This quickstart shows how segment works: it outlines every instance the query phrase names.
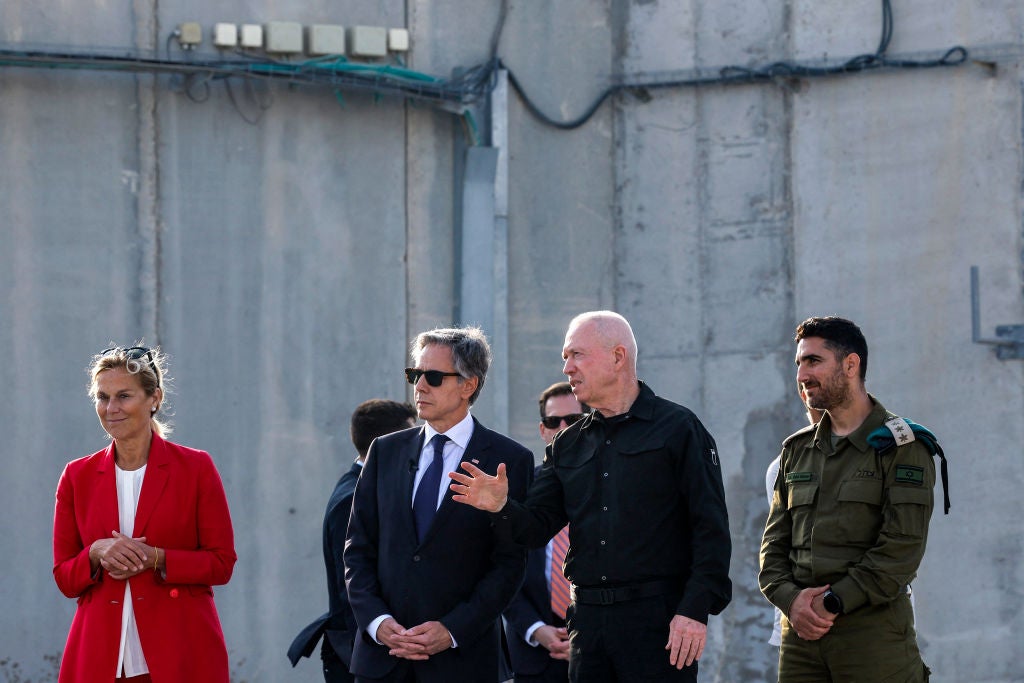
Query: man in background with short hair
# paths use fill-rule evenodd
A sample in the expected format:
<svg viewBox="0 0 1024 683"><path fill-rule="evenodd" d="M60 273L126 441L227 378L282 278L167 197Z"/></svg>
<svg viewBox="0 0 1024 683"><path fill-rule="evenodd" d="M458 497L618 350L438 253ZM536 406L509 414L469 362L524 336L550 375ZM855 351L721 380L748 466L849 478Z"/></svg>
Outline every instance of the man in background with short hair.
<svg viewBox="0 0 1024 683"><path fill-rule="evenodd" d="M323 550L329 597L329 611L302 630L289 647L288 656L294 668L300 657L309 656L323 635L321 654L325 683L350 683L355 680L349 670L356 626L346 590L342 557L354 490L370 445L376 437L415 426L416 413L410 404L384 399L370 399L357 406L350 419L350 437L357 452L357 458L347 472L339 479L329 500L323 523Z"/></svg>
<svg viewBox="0 0 1024 683"><path fill-rule="evenodd" d="M532 550L529 555L525 582L503 614L507 623L508 649L516 683L563 683L568 680L569 639L565 623L565 606L569 601L569 585L563 574L563 563L568 541L568 526L558 544L553 538L545 547ZM582 418L589 408L577 400L568 381L553 384L543 391L539 398L540 417L539 432L546 445L550 444L558 432L570 426Z"/></svg>

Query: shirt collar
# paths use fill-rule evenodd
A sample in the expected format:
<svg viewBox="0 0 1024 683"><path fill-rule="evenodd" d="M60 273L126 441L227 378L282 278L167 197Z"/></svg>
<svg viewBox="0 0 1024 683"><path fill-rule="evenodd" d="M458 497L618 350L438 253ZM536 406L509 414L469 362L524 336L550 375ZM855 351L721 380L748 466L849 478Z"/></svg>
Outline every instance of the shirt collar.
<svg viewBox="0 0 1024 683"><path fill-rule="evenodd" d="M458 423L444 433L455 445L464 450L468 444L474 430L474 421L471 413L467 412L467 415ZM425 423L424 445L428 444L433 437L439 432L432 427L429 423Z"/></svg>
<svg viewBox="0 0 1024 683"><path fill-rule="evenodd" d="M873 406L869 414L858 428L844 437L861 452L865 452L871 447L867 441L868 436L885 422L887 412L883 405L869 392L868 396ZM821 450L831 451L831 446L826 450L823 445L829 441L831 433L831 424L830 417L827 412L822 417L815 432L814 441L816 446Z"/></svg>
<svg viewBox="0 0 1024 683"><path fill-rule="evenodd" d="M645 382L639 380L639 394L630 407L626 412L608 419L594 409L584 420L583 429L588 428L592 423L597 422L608 424L613 424L633 418L644 420L652 419L655 407L655 394Z"/></svg>

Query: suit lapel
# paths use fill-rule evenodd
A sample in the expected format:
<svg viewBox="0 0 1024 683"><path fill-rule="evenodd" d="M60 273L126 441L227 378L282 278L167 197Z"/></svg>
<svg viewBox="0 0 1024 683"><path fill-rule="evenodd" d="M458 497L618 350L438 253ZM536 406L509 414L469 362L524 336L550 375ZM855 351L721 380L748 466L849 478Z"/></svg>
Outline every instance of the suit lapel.
<svg viewBox="0 0 1024 683"><path fill-rule="evenodd" d="M97 531L101 537L109 538L112 530L120 530L119 512L116 482L115 448L112 441L96 471L98 478L97 492L95 499L100 510L100 521L101 529Z"/></svg>
<svg viewBox="0 0 1024 683"><path fill-rule="evenodd" d="M409 531L414 543L418 545L415 519L412 507L414 485L420 457L425 439L426 427L424 426L412 434L403 453L402 459L396 466L399 470L400 474L399 478L400 484L398 491L400 508L403 512L404 525Z"/></svg>
<svg viewBox="0 0 1024 683"><path fill-rule="evenodd" d="M170 458L166 442L154 433L152 437L146 472L144 478L135 517L134 531L133 536L138 537L145 535L146 526L153 512L165 489L168 479L168 473Z"/></svg>

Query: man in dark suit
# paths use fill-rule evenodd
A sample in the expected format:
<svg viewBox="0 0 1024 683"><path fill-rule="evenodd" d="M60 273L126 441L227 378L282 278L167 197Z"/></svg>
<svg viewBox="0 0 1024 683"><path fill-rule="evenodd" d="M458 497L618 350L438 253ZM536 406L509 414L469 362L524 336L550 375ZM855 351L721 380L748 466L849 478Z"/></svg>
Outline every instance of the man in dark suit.
<svg viewBox="0 0 1024 683"><path fill-rule="evenodd" d="M344 579L342 556L354 490L371 442L377 437L414 426L416 413L409 404L383 399L371 399L360 404L352 414L350 422L350 436L358 454L352 466L338 481L328 503L323 524L323 549L329 597L329 611L302 630L292 643L287 653L293 668L302 656L309 656L323 634L321 653L325 683L351 683L354 679L349 671L356 625L348 600Z"/></svg>
<svg viewBox="0 0 1024 683"><path fill-rule="evenodd" d="M527 555L522 547L496 535L489 514L452 502L447 474L466 461L488 472L496 472L499 463L506 462L510 495L521 500L532 477L533 455L521 445L480 425L468 411L483 387L491 353L484 335L478 328L452 328L421 333L412 344L414 367L406 369L407 380L415 387L415 406L425 426L381 437L372 444L355 493L344 557L348 592L358 626L351 667L357 681L448 683L498 680L500 637L499 616L521 583Z"/></svg>
<svg viewBox="0 0 1024 683"><path fill-rule="evenodd" d="M569 640L565 624L564 607L557 598L552 601L552 586L562 585L563 599L568 603L567 582L562 574L565 547L552 539L546 546L530 551L524 583L504 613L509 656L516 683L555 683L568 681ZM553 384L543 391L539 398L540 421L539 432L545 444L550 444L557 433L578 421L590 410L573 395L571 385L564 381Z"/></svg>

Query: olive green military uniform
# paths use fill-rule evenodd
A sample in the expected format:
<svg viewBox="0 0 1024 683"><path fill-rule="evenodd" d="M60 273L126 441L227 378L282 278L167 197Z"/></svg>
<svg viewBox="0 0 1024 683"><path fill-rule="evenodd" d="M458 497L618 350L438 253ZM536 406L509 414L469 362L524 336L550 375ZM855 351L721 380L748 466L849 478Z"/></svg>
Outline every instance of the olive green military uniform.
<svg viewBox="0 0 1024 683"><path fill-rule="evenodd" d="M915 440L879 455L867 442L868 436L892 417L872 396L873 410L857 430L833 443L829 416L788 438L783 445L780 470L761 547L759 585L766 598L786 614L801 589L829 585L842 601L843 610L828 633L817 641L803 641L784 618L779 682L910 683L928 680L918 649L908 591L923 556L933 504L934 464L927 447Z"/></svg>

